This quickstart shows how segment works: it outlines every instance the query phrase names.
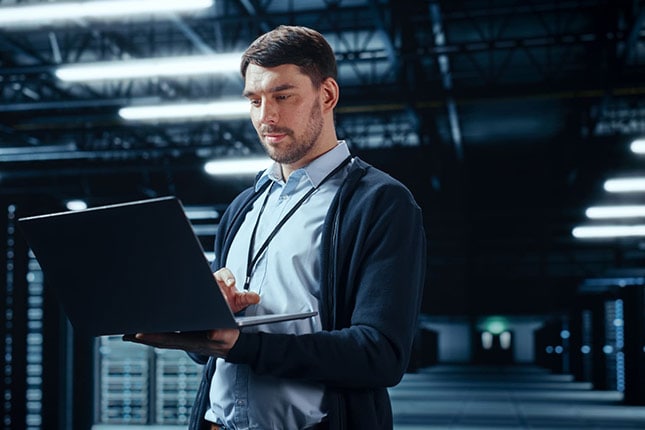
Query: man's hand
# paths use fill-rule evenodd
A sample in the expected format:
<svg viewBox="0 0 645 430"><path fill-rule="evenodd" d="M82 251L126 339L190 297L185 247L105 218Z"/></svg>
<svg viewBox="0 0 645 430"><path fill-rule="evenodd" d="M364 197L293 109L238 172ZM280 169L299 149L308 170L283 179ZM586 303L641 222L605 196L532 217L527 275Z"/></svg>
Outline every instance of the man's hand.
<svg viewBox="0 0 645 430"><path fill-rule="evenodd" d="M155 347L157 348L181 350L202 355L214 356L224 358L235 344L239 336L239 330L235 329L223 329L216 330L193 332L165 333L140 333L123 336L123 340Z"/></svg>
<svg viewBox="0 0 645 430"><path fill-rule="evenodd" d="M251 305L259 303L260 297L256 292L240 291L236 288L236 281L234 276L230 270L226 268L222 268L214 273L215 280L226 299L233 313L236 313Z"/></svg>
<svg viewBox="0 0 645 430"><path fill-rule="evenodd" d="M123 340L165 349L174 349L204 355L225 357L236 342L239 336L239 329L220 329L206 331L170 333L140 333L123 336ZM234 314L251 305L259 303L260 297L257 293L237 290L235 277L229 269L223 268L214 273L214 277L229 306Z"/></svg>

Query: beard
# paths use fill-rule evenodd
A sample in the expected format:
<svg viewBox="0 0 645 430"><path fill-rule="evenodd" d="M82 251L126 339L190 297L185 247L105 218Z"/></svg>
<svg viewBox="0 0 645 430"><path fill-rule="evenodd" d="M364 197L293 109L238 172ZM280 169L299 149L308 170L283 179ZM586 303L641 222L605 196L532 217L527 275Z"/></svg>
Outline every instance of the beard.
<svg viewBox="0 0 645 430"><path fill-rule="evenodd" d="M317 143L321 134L323 126L322 109L319 101L311 109L306 129L302 135L296 136L293 130L285 127L280 127L262 126L258 132L262 144L269 157L278 163L283 164L292 164L306 156ZM278 148L268 144L261 138L264 133L284 133L292 141L283 147Z"/></svg>

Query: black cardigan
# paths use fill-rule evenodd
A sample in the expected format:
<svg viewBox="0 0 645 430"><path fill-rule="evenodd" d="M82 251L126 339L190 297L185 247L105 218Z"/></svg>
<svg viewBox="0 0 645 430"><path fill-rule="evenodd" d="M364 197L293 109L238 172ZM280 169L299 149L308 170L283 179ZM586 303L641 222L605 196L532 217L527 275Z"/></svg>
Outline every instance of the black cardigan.
<svg viewBox="0 0 645 430"><path fill-rule="evenodd" d="M328 211L324 225L321 251L322 265L321 305L319 310L324 331L303 335L256 333L242 333L226 360L233 363L247 364L257 374L319 382L326 386L331 430L391 429L393 425L390 401L386 388L399 382L408 364L412 342L416 328L426 269L426 243L421 211L408 190L396 180L359 159L355 158ZM218 258L212 265L216 270L226 258L233 237L260 193L250 188L240 194L230 205L221 220L215 242L215 254ZM209 401L209 391L215 360L209 359L192 412L190 430L199 430Z"/></svg>

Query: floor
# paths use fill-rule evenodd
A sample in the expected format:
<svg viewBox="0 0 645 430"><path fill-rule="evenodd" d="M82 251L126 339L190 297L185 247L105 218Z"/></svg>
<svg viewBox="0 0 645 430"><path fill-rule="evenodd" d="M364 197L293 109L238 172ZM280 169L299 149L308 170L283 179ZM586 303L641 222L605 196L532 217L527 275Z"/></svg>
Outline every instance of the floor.
<svg viewBox="0 0 645 430"><path fill-rule="evenodd" d="M645 406L628 406L621 404L622 396L619 392L593 391L589 383L575 382L570 375L555 375L546 370L531 366L503 367L484 367L439 365L406 375L401 383L390 390L394 416L395 430L434 430L438 429L469 430L546 429L554 430L585 429L619 430L626 429L645 429Z"/></svg>

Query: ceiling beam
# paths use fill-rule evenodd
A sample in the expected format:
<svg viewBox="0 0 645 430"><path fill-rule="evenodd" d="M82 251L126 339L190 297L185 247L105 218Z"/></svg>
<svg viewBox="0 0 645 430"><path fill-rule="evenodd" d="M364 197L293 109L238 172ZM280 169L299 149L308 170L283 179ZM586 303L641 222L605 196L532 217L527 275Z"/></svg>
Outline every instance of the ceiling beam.
<svg viewBox="0 0 645 430"><path fill-rule="evenodd" d="M458 161L463 159L462 137L458 112L456 103L453 97L453 88L452 77L450 69L450 61L447 55L441 53L437 58L445 96L446 106L451 136L455 150ZM446 44L446 36L443 27L440 5L438 1L430 1L429 7L429 11L435 45L440 47Z"/></svg>
<svg viewBox="0 0 645 430"><path fill-rule="evenodd" d="M262 31L266 33L273 29L273 26L266 17L265 12L260 6L255 4L254 0L239 0L242 6L249 16L256 17L260 18L259 26Z"/></svg>
<svg viewBox="0 0 645 430"><path fill-rule="evenodd" d="M614 60L609 62L609 67L605 92L603 97L596 110L590 116L590 122L587 129L595 133L607 110L613 95L613 91L625 67L631 60L639 40L641 31L645 25L645 5L638 6L638 2L634 2L634 6L633 17L627 28L626 35L621 46L620 40L616 40L616 48Z"/></svg>

